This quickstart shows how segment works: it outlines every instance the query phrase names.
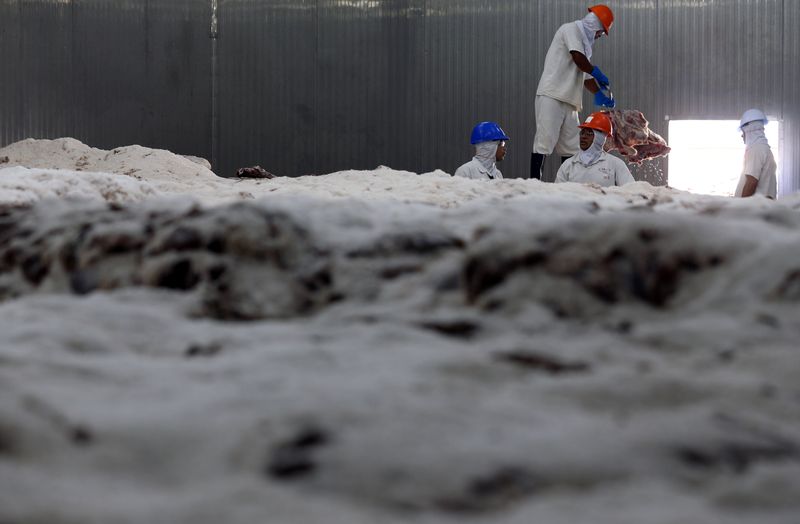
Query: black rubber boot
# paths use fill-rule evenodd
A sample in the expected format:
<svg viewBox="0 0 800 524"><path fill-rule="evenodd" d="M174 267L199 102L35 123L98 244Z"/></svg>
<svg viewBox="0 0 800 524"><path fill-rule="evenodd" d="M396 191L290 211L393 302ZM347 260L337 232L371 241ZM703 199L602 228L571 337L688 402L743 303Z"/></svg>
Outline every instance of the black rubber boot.
<svg viewBox="0 0 800 524"><path fill-rule="evenodd" d="M531 160L531 164L530 179L536 179L541 180L542 171L542 167L544 163L546 156L542 154L532 153Z"/></svg>

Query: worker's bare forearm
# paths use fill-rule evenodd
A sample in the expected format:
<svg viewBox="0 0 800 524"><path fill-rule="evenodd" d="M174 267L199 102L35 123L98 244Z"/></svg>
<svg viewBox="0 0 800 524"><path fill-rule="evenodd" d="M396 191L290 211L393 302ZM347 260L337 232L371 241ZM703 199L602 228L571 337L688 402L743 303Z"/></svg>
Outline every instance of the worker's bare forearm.
<svg viewBox="0 0 800 524"><path fill-rule="evenodd" d="M749 197L755 194L758 184L758 180L754 177L747 174L745 184L742 191L742 197Z"/></svg>
<svg viewBox="0 0 800 524"><path fill-rule="evenodd" d="M577 51L570 51L573 60L578 68L584 73L591 74L594 67L585 55ZM585 88L592 93L598 92L600 88L594 79L589 79L584 81Z"/></svg>
<svg viewBox="0 0 800 524"><path fill-rule="evenodd" d="M577 51L570 51L570 53L574 62L579 69L585 73L590 74L594 67L585 55Z"/></svg>

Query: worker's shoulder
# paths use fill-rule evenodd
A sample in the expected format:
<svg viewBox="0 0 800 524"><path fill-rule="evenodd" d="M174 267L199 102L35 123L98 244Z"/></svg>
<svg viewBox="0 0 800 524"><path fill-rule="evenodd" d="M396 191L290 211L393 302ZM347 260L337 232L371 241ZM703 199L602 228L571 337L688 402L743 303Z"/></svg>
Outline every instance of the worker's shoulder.
<svg viewBox="0 0 800 524"><path fill-rule="evenodd" d="M559 170L568 170L572 167L580 153L576 153L576 154L569 157L560 164Z"/></svg>
<svg viewBox="0 0 800 524"><path fill-rule="evenodd" d="M567 178L571 175L575 164L575 160L578 154L576 154L562 162L557 171L557 177L560 176Z"/></svg>
<svg viewBox="0 0 800 524"><path fill-rule="evenodd" d="M572 22L568 22L561 25L556 32L556 36L562 36L567 34L580 36L580 30L577 24L573 20Z"/></svg>
<svg viewBox="0 0 800 524"><path fill-rule="evenodd" d="M472 158L471 160L463 164L455 170L454 176L467 176L470 172L474 170L473 165L476 161Z"/></svg>
<svg viewBox="0 0 800 524"><path fill-rule="evenodd" d="M764 155L771 155L772 151L771 146L767 143L759 143L751 145L747 150L746 148L746 152L752 152L753 154Z"/></svg>
<svg viewBox="0 0 800 524"><path fill-rule="evenodd" d="M745 162L751 165L765 164L767 163L774 162L774 156L770 146L768 144L760 143L758 144L754 144L745 149Z"/></svg>
<svg viewBox="0 0 800 524"><path fill-rule="evenodd" d="M579 31L578 25L577 25L575 21L572 21L561 24L558 29L557 32L566 31Z"/></svg>

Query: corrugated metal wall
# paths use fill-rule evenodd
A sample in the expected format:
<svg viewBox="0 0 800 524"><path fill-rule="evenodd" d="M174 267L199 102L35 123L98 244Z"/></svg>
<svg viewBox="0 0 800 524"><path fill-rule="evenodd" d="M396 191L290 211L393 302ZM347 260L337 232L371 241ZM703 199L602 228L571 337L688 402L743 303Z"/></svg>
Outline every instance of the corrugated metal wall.
<svg viewBox="0 0 800 524"><path fill-rule="evenodd" d="M212 0L0 0L0 53L6 70L0 85L0 144L26 137L74 136L100 148L136 143L214 158L218 173L229 176L236 167L258 164L276 173L289 176L382 165L422 172L438 168L452 172L472 155L467 136L478 120L497 119L512 138L502 169L507 176L527 176L534 129L534 93L551 37L560 24L582 17L589 2L582 0L218 0L219 32L214 46L209 36ZM656 131L666 136L669 118L737 118L747 107L758 106L784 120L783 193L800 190L800 107L793 98L798 81L800 2L789 0L630 0L610 2L618 18L611 35L597 43L594 59L612 79L621 107L642 109ZM664 184L666 163L660 160L633 171L638 178ZM545 175L552 180L557 163L551 159Z"/></svg>
<svg viewBox="0 0 800 524"><path fill-rule="evenodd" d="M209 2L189 0L0 0L0 57L3 67L0 82L0 145L28 137L45 138L72 136L96 147L107 148L135 143L190 154L197 152L204 154L210 149L210 118Z"/></svg>
<svg viewBox="0 0 800 524"><path fill-rule="evenodd" d="M215 144L217 162L216 171L222 175L232 175L236 168L258 164L279 174L292 176L313 173L317 165L317 132L319 117L317 98L318 77L317 40L317 0L266 1L260 0L222 0L219 7L218 72L219 89L218 100L218 129L219 143Z"/></svg>
<svg viewBox="0 0 800 524"><path fill-rule="evenodd" d="M800 191L800 70L797 66L800 62L800 36L797 30L800 25L800 2L793 0L785 0L782 22L783 44L783 54L784 60L783 67L784 77L782 103L783 101L784 145L782 176L779 185L782 195Z"/></svg>

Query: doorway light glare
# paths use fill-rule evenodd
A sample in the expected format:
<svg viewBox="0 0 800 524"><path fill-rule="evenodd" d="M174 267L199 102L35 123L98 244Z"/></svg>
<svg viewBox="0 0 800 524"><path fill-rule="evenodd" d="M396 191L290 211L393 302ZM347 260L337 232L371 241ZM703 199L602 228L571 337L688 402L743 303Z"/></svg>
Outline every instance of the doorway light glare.
<svg viewBox="0 0 800 524"><path fill-rule="evenodd" d="M670 120L669 125L669 143L671 150L668 159L669 186L692 193L723 196L732 196L735 192L742 169L745 147L738 126L739 120ZM779 122L770 121L764 130L776 160L780 160L779 143Z"/></svg>

